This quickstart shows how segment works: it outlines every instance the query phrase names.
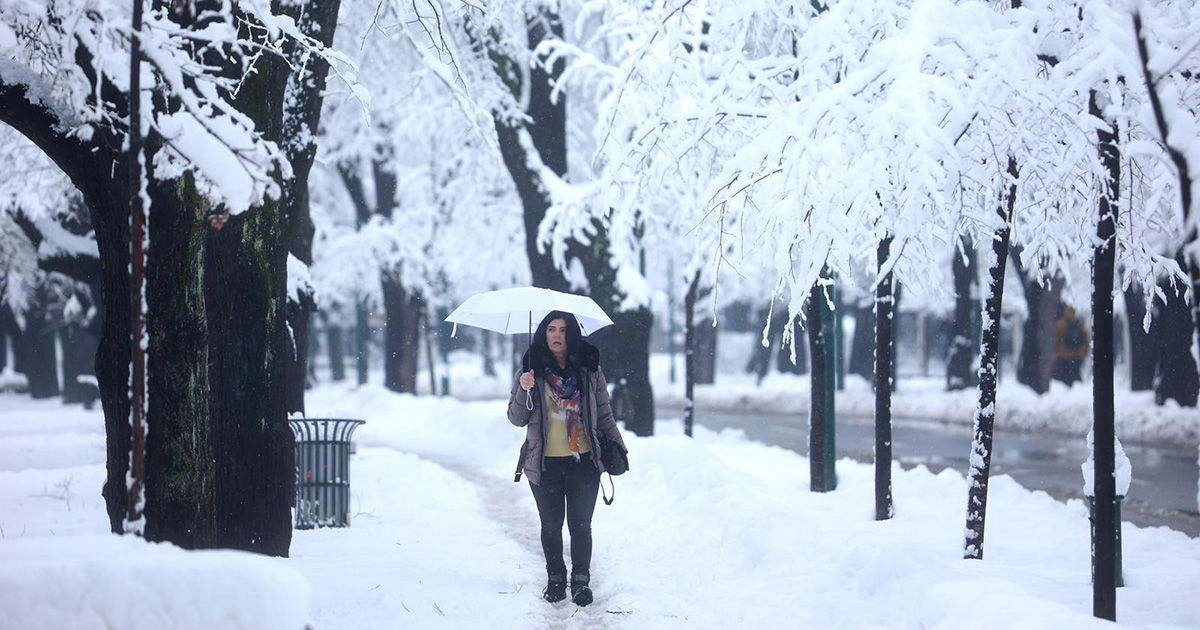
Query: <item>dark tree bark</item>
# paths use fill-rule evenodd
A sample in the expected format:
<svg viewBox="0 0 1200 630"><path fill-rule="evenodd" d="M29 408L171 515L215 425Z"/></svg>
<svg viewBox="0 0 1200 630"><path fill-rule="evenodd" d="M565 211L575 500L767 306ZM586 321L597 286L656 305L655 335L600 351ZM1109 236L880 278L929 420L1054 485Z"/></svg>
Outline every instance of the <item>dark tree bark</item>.
<svg viewBox="0 0 1200 630"><path fill-rule="evenodd" d="M952 329L950 347L947 359L947 389L951 391L965 389L976 384L975 376L972 369L975 356L974 349L974 314L977 307L973 293L977 278L975 248L964 237L961 244L961 250L956 250L952 255L953 273L956 296L954 313L951 322Z"/></svg>
<svg viewBox="0 0 1200 630"><path fill-rule="evenodd" d="M876 342L875 335L876 329L873 305L863 305L854 307L855 328L852 334L848 370L851 374L855 374L867 379L872 379L874 371L873 364L876 358L874 346Z"/></svg>
<svg viewBox="0 0 1200 630"><path fill-rule="evenodd" d="M96 371L105 418L107 474L103 492L112 530L121 533L126 502L125 478L128 471L130 446L128 385L130 349L129 256L129 202L123 179L110 177L109 173L127 170L125 156L113 150L122 143L118 135L101 129L87 142L67 133L52 109L36 97L30 98L28 85L7 83L0 79L0 120L11 126L35 144L63 171L81 193L92 217L101 263L103 330L96 358ZM112 104L119 112L125 108L122 102Z"/></svg>
<svg viewBox="0 0 1200 630"><path fill-rule="evenodd" d="M209 403L214 437L212 450L228 460L217 468L215 483L217 502L217 534L222 546L287 557L291 538L291 506L294 501L294 437L287 423L287 379L293 344L287 329L287 304L288 208L281 202L267 201L249 212L230 218L221 229L207 230L204 254L205 301L210 330L225 333L209 335ZM268 140L283 142L285 93L291 73L285 59L259 57L251 77L243 82L234 104Z"/></svg>
<svg viewBox="0 0 1200 630"><path fill-rule="evenodd" d="M891 482L892 450L891 411L891 391L893 380L893 350L894 346L893 323L893 275L890 269L883 269L889 257L892 237L888 236L879 242L877 256L877 284L875 294L874 374L875 400L875 442L874 446L875 486L875 520L888 520L894 515Z"/></svg>
<svg viewBox="0 0 1200 630"><path fill-rule="evenodd" d="M391 391L415 394L417 385L421 313L425 305L419 294L409 293L394 274L384 272L382 283L383 300L387 321L385 332L384 365L385 369L384 384Z"/></svg>
<svg viewBox="0 0 1200 630"><path fill-rule="evenodd" d="M1001 200L998 210L1000 225L991 236L992 248L988 258L988 286L980 351L980 364L978 372L978 399L974 420L974 434L969 462L968 479L968 495L964 558L983 559L987 495L993 440L1001 320L1005 271L1009 245L1010 229L1016 193L1015 182L1018 175L1015 159L1010 157L1007 171L1012 180L1005 199Z"/></svg>
<svg viewBox="0 0 1200 630"><path fill-rule="evenodd" d="M56 346L55 323L48 302L49 297L44 286L35 294L35 301L25 313L25 328L18 342L17 349L21 370L27 378L31 397L35 399L53 398L60 395Z"/></svg>
<svg viewBox="0 0 1200 630"><path fill-rule="evenodd" d="M344 331L342 327L335 325L329 325L327 331L328 346L331 376L331 380L338 382L345 380L344 349Z"/></svg>
<svg viewBox="0 0 1200 630"><path fill-rule="evenodd" d="M1196 407L1200 384L1196 364L1191 351L1193 333L1192 316L1183 293L1182 287L1170 285L1168 281L1160 282L1160 287L1166 297L1165 305L1160 299L1154 303L1156 312L1151 325L1151 331L1157 347L1157 361L1154 372L1155 403L1161 405L1172 399L1181 406Z"/></svg>
<svg viewBox="0 0 1200 630"><path fill-rule="evenodd" d="M1055 322L1062 305L1061 298L1064 282L1056 276L1045 283L1036 271L1027 269L1021 261L1019 248L1014 248L1011 254L1013 265L1022 284L1028 315L1023 324L1023 342L1018 359L1016 374L1017 381L1029 387L1039 394L1048 392L1053 372L1054 358L1053 354Z"/></svg>
<svg viewBox="0 0 1200 630"><path fill-rule="evenodd" d="M1093 342L1092 348L1095 517L1094 542L1093 614L1097 617L1116 621L1116 605L1117 507L1116 503L1114 398L1113 381L1113 293L1116 240L1116 224L1119 207L1120 159L1116 125L1098 128L1100 159L1108 175L1100 202L1096 245L1093 250L1092 281ZM1090 95L1089 109L1095 118L1104 119L1094 90Z"/></svg>
<svg viewBox="0 0 1200 630"><path fill-rule="evenodd" d="M284 182L281 204L289 253L305 265L312 264L312 242L315 229L311 219L308 182L317 147L315 141L319 125L328 69L328 64L322 59L314 57L302 59L303 53L292 43L288 59L301 71L291 73L288 79L283 123L282 144L293 171L293 178ZM290 352L287 356L285 405L288 412L304 412L304 395L308 374L308 356L311 314L316 310L315 298L309 291L301 290L297 300L288 299L286 316L290 337ZM302 32L326 46L332 45L341 0L328 0L320 2L287 2L279 4L277 11L294 19Z"/></svg>
<svg viewBox="0 0 1200 630"><path fill-rule="evenodd" d="M421 293L403 284L399 269L381 269L380 278L385 316L384 345L384 384L389 390L404 393L416 393L416 387L421 331L419 323L425 302ZM379 160L372 164L375 187L374 213L388 220L392 220L396 207L397 179L387 160ZM340 173L355 206L359 223L365 223L373 213L362 180L356 169L348 165L341 165ZM360 366L365 361L361 347L358 352ZM359 328L364 327L362 312L359 308Z"/></svg>
<svg viewBox="0 0 1200 630"><path fill-rule="evenodd" d="M1126 323L1129 333L1129 346L1126 350L1130 369L1130 382L1132 391L1146 391L1154 388L1157 359L1158 352L1155 346L1155 338L1144 327L1146 308L1143 292L1137 286L1132 286L1124 292L1126 308Z"/></svg>
<svg viewBox="0 0 1200 630"><path fill-rule="evenodd" d="M551 85L561 74L566 62L560 59L547 70L543 63L528 69L529 91L527 115L532 124L514 118L506 113L496 112L493 117L502 157L522 202L525 231L525 246L534 286L569 292L570 286L563 274L555 265L549 252L541 252L537 242L539 227L551 202L539 172L531 166L530 157L539 161L559 176L566 174L566 97L562 94L553 103L550 98ZM525 73L516 60L497 48L491 34L481 35L496 73L519 103L523 92L522 77ZM535 49L541 41L551 36L560 39L563 35L562 24L558 14L548 7L540 7L537 13L528 17L527 32L529 51ZM527 133L538 156L530 156L520 139L521 133Z"/></svg>
<svg viewBox="0 0 1200 630"><path fill-rule="evenodd" d="M623 297L615 288L616 273L608 261L608 244L607 231L598 226L592 241L590 255L581 258L591 286L593 299L610 315L615 324L589 335L589 339L601 350L601 363L609 383L613 385L612 400L614 415L625 423L625 428L640 436L653 435L655 415L653 393L649 377L649 339L653 324L653 315L647 306L626 310L620 308Z"/></svg>
<svg viewBox="0 0 1200 630"><path fill-rule="evenodd" d="M561 94L552 100L551 93L565 66L561 57L550 64L538 63L522 69L517 60L501 47L496 33L472 31L475 43L486 49L496 74L502 80L517 103L527 103L523 119L501 110L492 112L501 154L522 202L527 254L534 286L569 292L571 288L561 271L555 266L551 253L539 251L538 232L551 200L540 164L560 178L567 172L566 129L566 98ZM567 257L581 261L593 299L613 318L615 325L588 336L601 350L601 364L614 388L612 393L614 413L636 435L652 435L654 428L654 406L649 374L649 340L653 317L648 307L629 310L620 310L624 297L617 290L606 228L599 222L595 222L596 233L586 245L573 240L567 244ZM555 8L545 5L527 17L526 39L531 52L546 38L562 38L562 22ZM522 85L523 76L528 76L529 85Z"/></svg>
<svg viewBox="0 0 1200 630"><path fill-rule="evenodd" d="M685 317L685 391L684 434L690 438L693 434L694 412L694 390L697 358L696 354L697 344L694 316L699 290L700 273L697 272L689 284L684 303Z"/></svg>
<svg viewBox="0 0 1200 630"><path fill-rule="evenodd" d="M1171 133L1158 89L1158 78L1154 77L1150 68L1147 49L1140 12L1135 10L1132 16L1134 32L1136 38L1142 77L1145 82L1150 103L1160 138L1172 163L1176 168L1183 221L1183 225L1189 225L1193 208L1191 167L1184 151L1172 142ZM1184 266L1189 276L1192 297L1191 316L1195 342L1200 344L1200 260L1194 255L1187 258ZM1185 245L1195 243L1198 237L1194 224L1185 236Z"/></svg>
<svg viewBox="0 0 1200 630"><path fill-rule="evenodd" d="M833 347L831 319L824 292L819 285L811 290L805 305L805 319L807 327L811 361L810 381L811 385L809 446L810 472L810 487L813 492L827 492L836 489L837 482L834 459L834 390Z"/></svg>
<svg viewBox="0 0 1200 630"><path fill-rule="evenodd" d="M146 407L149 432L146 442L145 535L148 540L167 540L188 549L224 546L216 531L217 505L215 498L217 470L227 461L222 451L213 450L213 427L209 414L209 343L212 338L205 308L203 256L206 227L202 210L208 203L196 191L189 175L171 185L151 184L150 243L146 272L148 352L148 388L150 404ZM223 328L236 338L239 328L235 325Z"/></svg>
<svg viewBox="0 0 1200 630"><path fill-rule="evenodd" d="M717 330L711 317L701 317L695 326L696 343L695 354L696 363L694 376L696 384L714 384L716 375L716 355L718 339ZM702 291L698 298L702 299L707 295L708 291Z"/></svg>

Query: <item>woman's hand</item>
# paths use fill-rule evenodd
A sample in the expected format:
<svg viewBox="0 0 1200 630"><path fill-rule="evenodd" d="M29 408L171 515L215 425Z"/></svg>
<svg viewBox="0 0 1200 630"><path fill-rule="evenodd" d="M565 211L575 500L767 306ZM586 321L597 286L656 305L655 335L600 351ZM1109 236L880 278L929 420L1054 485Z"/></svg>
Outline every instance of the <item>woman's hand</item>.
<svg viewBox="0 0 1200 630"><path fill-rule="evenodd" d="M522 388L527 391L532 389L535 385L534 373L532 370L522 374L519 378L519 383Z"/></svg>

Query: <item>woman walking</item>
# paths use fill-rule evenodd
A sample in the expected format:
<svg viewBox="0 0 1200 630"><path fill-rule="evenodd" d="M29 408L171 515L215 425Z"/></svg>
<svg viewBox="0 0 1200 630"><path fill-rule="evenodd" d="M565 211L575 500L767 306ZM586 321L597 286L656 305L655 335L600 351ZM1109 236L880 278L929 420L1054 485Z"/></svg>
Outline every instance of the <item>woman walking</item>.
<svg viewBox="0 0 1200 630"><path fill-rule="evenodd" d="M599 351L583 339L576 319L572 314L553 310L540 322L522 364L528 370L519 374L510 397L507 416L513 425L527 428L514 479L519 482L522 472L527 476L539 513L548 580L542 597L551 603L565 599L568 584L563 552L562 526L565 518L570 534L571 571L569 585L573 602L584 607L594 600L589 584L592 547L591 523L603 467L600 455L602 434L618 448L626 448L612 414L605 378L599 367Z"/></svg>

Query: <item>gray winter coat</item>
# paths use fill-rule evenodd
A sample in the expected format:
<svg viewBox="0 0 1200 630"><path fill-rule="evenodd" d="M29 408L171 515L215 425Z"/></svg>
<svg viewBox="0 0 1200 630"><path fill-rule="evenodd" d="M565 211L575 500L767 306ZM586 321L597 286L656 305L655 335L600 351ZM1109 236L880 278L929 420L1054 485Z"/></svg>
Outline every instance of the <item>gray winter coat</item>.
<svg viewBox="0 0 1200 630"><path fill-rule="evenodd" d="M522 471L534 485L540 484L540 474L544 468L543 457L547 429L544 405L544 393L547 386L542 377L535 377L535 387L531 391L533 410L529 411L526 393L519 385L520 371L515 377L508 407L508 418L513 425L526 428L526 439L521 449L513 481L519 482ZM602 473L604 469L601 459L601 444L598 436L602 433L625 449L623 440L612 413L606 380L600 368L582 370L586 375L583 410L586 429L595 464Z"/></svg>

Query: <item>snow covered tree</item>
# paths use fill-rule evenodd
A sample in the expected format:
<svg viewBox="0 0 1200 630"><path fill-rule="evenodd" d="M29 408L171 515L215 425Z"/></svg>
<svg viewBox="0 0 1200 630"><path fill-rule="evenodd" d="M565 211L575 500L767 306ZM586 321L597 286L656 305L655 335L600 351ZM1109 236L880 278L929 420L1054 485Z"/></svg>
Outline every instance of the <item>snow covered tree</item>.
<svg viewBox="0 0 1200 630"><path fill-rule="evenodd" d="M290 539L292 440L286 421L284 372L289 348L285 311L288 203L283 189L307 184L294 179L282 141L286 87L293 70L285 46L289 41L318 52L322 45L302 29L307 22L277 15L264 6L213 1L152 4L138 33L131 34L129 2L64 2L51 5L8 0L1 5L0 42L9 61L0 64L0 119L35 143L81 192L90 212L101 261L103 331L96 364L108 438L108 477L104 492L113 531L140 531L150 540L169 540L185 547L235 547L286 556ZM144 493L129 486L131 322L135 307L148 314L145 343L149 352L146 466ZM145 294L131 300L129 220L133 189L151 212ZM145 152L126 152L131 107L128 59L131 35L146 59L137 100ZM147 168L141 188L125 177L135 159Z"/></svg>

